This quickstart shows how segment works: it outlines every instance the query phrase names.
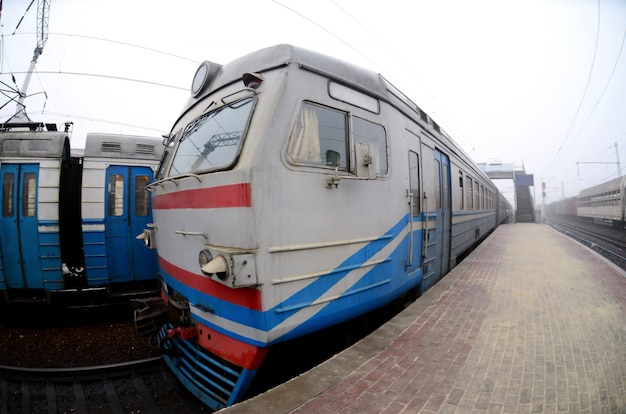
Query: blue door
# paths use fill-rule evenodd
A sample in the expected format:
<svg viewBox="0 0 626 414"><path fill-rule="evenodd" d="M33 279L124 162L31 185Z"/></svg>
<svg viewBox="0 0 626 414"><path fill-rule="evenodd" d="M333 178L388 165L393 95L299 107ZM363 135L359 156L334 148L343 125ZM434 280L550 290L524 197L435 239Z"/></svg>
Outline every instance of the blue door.
<svg viewBox="0 0 626 414"><path fill-rule="evenodd" d="M425 202L426 208L424 223L424 280L421 288L425 291L449 271L450 263L451 219L452 219L451 208L450 165L448 156L435 149L434 154L433 172L434 188L433 194L428 196Z"/></svg>
<svg viewBox="0 0 626 414"><path fill-rule="evenodd" d="M409 190L407 194L409 209L409 231L408 236L409 250L409 255L406 266L407 273L412 273L422 267L422 218L421 219L422 207L420 204L421 196L421 188L420 173L419 156L417 152L409 151Z"/></svg>
<svg viewBox="0 0 626 414"><path fill-rule="evenodd" d="M0 171L0 178L2 189L2 213L0 219L0 242L3 252L2 258L7 288L12 289L34 289L43 288L43 281L39 239L37 208L37 199L38 177L39 168L38 164L2 164Z"/></svg>
<svg viewBox="0 0 626 414"><path fill-rule="evenodd" d="M439 162L440 172L441 207L439 211L441 218L441 234L437 234L441 239L441 276L447 274L450 269L451 230L452 215L451 204L451 187L450 166L449 157L435 149L435 159Z"/></svg>
<svg viewBox="0 0 626 414"><path fill-rule="evenodd" d="M107 264L109 272L109 279L112 283L144 280L154 278L156 273L156 253L144 247L142 241L135 239L151 221L151 209L149 193L144 190L146 185L152 180L152 171L149 167L109 166L106 173L105 229Z"/></svg>

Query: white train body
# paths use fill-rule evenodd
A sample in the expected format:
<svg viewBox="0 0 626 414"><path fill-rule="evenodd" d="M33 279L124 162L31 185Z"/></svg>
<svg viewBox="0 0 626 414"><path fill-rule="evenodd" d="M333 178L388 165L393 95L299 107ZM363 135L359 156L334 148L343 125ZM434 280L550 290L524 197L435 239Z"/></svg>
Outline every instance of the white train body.
<svg viewBox="0 0 626 414"><path fill-rule="evenodd" d="M578 197L578 204L577 215L584 218L611 221L616 227L624 227L625 218L626 196L626 176L622 176L583 190L582 189Z"/></svg>
<svg viewBox="0 0 626 414"><path fill-rule="evenodd" d="M506 218L509 209L493 184L426 114L378 74L329 57L287 45L281 45L256 52L223 66L208 64L200 67L192 88L195 94L173 128L155 183L151 184L154 225L145 231L146 243L157 250L164 283L163 299L182 309L184 325L162 332L162 346L169 351L177 349L183 354L168 353L165 358L183 383L213 408L225 407L242 398L268 347L349 319L386 304L411 289L426 290L452 268L462 256Z"/></svg>

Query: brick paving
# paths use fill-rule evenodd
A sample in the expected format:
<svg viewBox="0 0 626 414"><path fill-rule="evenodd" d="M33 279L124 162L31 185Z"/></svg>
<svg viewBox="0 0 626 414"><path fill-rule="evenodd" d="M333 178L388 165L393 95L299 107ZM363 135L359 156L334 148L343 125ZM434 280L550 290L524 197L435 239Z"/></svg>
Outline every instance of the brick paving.
<svg viewBox="0 0 626 414"><path fill-rule="evenodd" d="M433 413L626 413L626 275L588 250L545 226L537 224L502 225L466 259L433 288L390 322L351 348L305 374L262 395L225 410L229 412L250 412L308 414Z"/></svg>

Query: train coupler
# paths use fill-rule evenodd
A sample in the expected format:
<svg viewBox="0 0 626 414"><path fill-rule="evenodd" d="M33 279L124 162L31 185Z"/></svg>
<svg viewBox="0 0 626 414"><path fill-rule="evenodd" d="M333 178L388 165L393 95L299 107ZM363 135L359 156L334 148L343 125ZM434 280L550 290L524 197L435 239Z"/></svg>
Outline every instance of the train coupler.
<svg viewBox="0 0 626 414"><path fill-rule="evenodd" d="M134 303L135 308L134 313L134 321L136 332L141 336L149 336L158 331L165 324L178 318L178 313L166 305L160 297L156 297L140 300L135 300Z"/></svg>

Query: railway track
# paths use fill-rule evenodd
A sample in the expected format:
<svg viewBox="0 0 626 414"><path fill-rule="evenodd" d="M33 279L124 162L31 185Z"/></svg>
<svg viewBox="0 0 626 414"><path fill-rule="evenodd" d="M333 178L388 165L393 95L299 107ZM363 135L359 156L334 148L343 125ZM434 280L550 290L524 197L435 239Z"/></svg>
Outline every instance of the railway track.
<svg viewBox="0 0 626 414"><path fill-rule="evenodd" d="M589 247L603 256L622 269L626 271L626 232L622 230L617 231L610 227L599 224L589 223L584 223L568 220L562 220L555 218L548 218L547 222L550 226Z"/></svg>
<svg viewBox="0 0 626 414"><path fill-rule="evenodd" d="M189 413L207 413L211 411L186 390L168 370L160 357L92 367L64 368L25 368L0 366L0 414L35 413L109 413L113 414L164 413L180 412Z"/></svg>

